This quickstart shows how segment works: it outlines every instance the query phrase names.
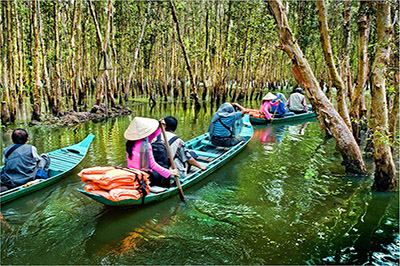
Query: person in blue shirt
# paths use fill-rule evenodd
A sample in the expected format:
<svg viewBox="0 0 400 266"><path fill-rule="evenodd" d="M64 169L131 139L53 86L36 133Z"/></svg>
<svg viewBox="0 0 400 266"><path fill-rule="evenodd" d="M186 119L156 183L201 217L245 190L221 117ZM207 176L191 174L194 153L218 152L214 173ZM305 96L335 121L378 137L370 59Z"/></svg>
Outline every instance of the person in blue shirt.
<svg viewBox="0 0 400 266"><path fill-rule="evenodd" d="M272 114L276 114L274 116L274 118L279 118L291 115L294 115L294 113L290 112L289 111L286 107L287 105L287 101L285 97L282 93L278 93L276 94L277 98L271 101L274 103L280 100L279 106L278 104L277 106L272 105L270 109L270 111Z"/></svg>
<svg viewBox="0 0 400 266"><path fill-rule="evenodd" d="M243 140L243 136L234 136L234 129L233 127L236 121L240 119L242 115L248 111L237 103L223 103L219 108L212 118L208 131L211 137L211 141L214 145L226 147L234 146L238 143ZM237 107L240 111L235 111L233 107Z"/></svg>
<svg viewBox="0 0 400 266"><path fill-rule="evenodd" d="M50 163L50 158L47 154L38 155L36 147L26 144L28 141L28 134L26 130L20 128L13 131L12 136L13 144L9 145L3 152L3 162L5 164L0 173L1 179L1 192L27 183L36 179L47 179L48 177L46 171L48 170Z"/></svg>

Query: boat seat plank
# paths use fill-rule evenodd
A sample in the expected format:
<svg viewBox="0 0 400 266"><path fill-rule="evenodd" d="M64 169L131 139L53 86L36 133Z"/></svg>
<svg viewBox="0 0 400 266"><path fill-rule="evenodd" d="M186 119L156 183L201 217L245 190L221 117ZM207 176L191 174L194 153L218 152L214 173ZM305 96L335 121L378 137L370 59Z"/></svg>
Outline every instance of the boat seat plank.
<svg viewBox="0 0 400 266"><path fill-rule="evenodd" d="M196 150L188 150L191 151L195 152L198 156L209 157L213 158L217 158L221 155L217 154L208 152Z"/></svg>

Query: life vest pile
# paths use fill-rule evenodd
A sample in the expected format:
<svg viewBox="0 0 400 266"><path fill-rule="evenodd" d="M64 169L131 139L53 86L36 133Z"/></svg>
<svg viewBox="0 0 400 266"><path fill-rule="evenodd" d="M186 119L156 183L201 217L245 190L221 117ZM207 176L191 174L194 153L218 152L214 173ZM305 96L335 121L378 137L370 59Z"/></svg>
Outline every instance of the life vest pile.
<svg viewBox="0 0 400 266"><path fill-rule="evenodd" d="M149 175L142 171L130 168L118 168L109 166L101 167L100 166L84 169L77 175L81 177L83 182L87 183L84 190L90 193L96 194L113 201L119 201L128 199L132 199L136 200L148 194L150 186Z"/></svg>
<svg viewBox="0 0 400 266"><path fill-rule="evenodd" d="M252 117L265 119L265 113L259 110L251 109L252 110L248 110L247 113L248 114Z"/></svg>

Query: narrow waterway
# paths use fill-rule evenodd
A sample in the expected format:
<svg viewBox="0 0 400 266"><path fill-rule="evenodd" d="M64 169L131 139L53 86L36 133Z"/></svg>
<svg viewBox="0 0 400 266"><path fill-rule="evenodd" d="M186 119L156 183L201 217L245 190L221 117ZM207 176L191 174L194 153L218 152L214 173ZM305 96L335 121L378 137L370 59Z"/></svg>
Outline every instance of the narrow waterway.
<svg viewBox="0 0 400 266"><path fill-rule="evenodd" d="M365 264L388 265L397 264L400 258L399 215L399 193L379 193L371 191L372 175L368 177L346 176L333 139L325 139L316 120L304 121L288 125L272 125L256 127L253 139L243 151L226 165L193 187L185 191L186 205L180 201L178 196L143 208L118 209L106 207L80 194L77 189L84 186L77 174L81 169L101 165L126 166L124 132L134 115L95 123L91 122L67 128L46 127L28 128L30 135L30 143L38 148L39 153L49 151L79 142L89 133L96 135L89 152L85 159L72 173L56 184L2 206L1 212L13 230L1 227L1 265L44 264L48 265L117 264L194 264L199 265L220 264ZM160 104L150 111L147 105L134 106L136 115L157 118L169 115L177 117L179 122L177 134L187 140L205 132L215 108L208 106L196 112L191 108L184 110L181 105L169 104ZM1 150L11 143L10 131L2 133ZM365 161L371 173L373 166L371 161Z"/></svg>

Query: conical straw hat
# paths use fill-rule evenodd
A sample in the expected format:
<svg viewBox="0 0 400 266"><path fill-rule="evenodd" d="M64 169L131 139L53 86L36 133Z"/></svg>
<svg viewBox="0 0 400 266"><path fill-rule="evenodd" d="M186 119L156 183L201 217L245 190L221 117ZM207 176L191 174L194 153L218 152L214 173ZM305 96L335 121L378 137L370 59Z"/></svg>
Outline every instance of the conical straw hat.
<svg viewBox="0 0 400 266"><path fill-rule="evenodd" d="M157 120L148 118L140 117L135 117L131 122L129 126L126 130L124 134L125 139L134 141L135 140L143 139L144 138L150 135L154 132L155 132L159 125L159 123Z"/></svg>
<svg viewBox="0 0 400 266"><path fill-rule="evenodd" d="M273 100L277 98L277 96L270 92L265 96L264 96L262 100L264 101L269 100Z"/></svg>

